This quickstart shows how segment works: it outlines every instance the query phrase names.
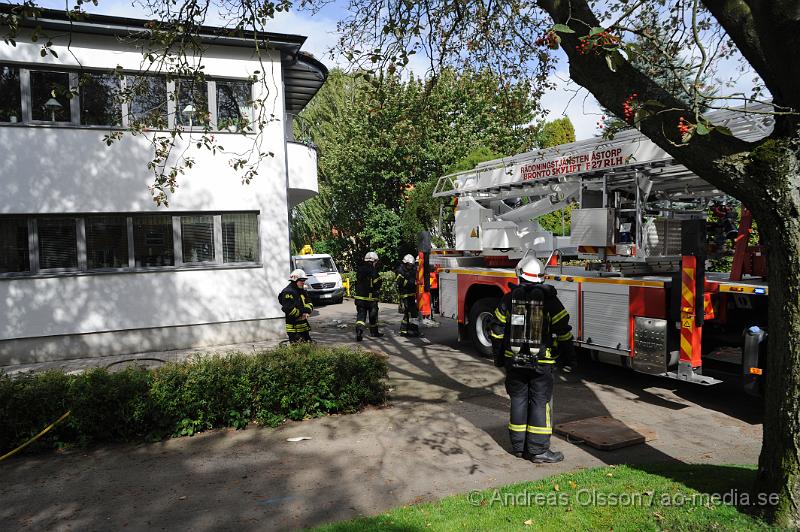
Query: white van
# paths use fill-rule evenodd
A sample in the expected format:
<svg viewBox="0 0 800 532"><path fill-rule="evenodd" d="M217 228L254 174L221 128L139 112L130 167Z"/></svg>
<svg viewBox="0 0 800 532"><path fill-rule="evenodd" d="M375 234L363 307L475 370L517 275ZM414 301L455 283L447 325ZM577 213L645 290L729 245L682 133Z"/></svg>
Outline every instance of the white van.
<svg viewBox="0 0 800 532"><path fill-rule="evenodd" d="M341 276L331 256L327 254L307 254L292 256L292 269L303 269L308 277L304 287L314 303L342 303L344 296L344 290Z"/></svg>

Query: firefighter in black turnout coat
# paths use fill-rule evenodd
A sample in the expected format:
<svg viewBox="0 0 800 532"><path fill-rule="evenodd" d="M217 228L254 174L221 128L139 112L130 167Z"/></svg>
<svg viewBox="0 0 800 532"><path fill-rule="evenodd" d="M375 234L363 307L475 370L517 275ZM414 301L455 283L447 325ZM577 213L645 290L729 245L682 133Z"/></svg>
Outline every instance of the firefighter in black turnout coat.
<svg viewBox="0 0 800 532"><path fill-rule="evenodd" d="M382 282L379 275L378 266L378 254L371 251L365 255L363 262L356 271L356 286L354 299L357 311L356 326L356 341L362 341L367 318L369 321L370 336L379 337L384 335L379 332L377 323L379 294Z"/></svg>
<svg viewBox="0 0 800 532"><path fill-rule="evenodd" d="M563 460L563 453L550 450L553 421L552 401L555 365L557 361L561 364L574 367L575 361L569 315L557 297L555 287L543 284L543 266L537 259L525 257L516 265L519 284L503 297L495 312L492 334L495 365L506 369L506 388L511 400L510 421L508 425L513 454L536 463L555 463Z"/></svg>
<svg viewBox="0 0 800 532"><path fill-rule="evenodd" d="M418 317L418 309L416 303L416 287L417 271L415 267L415 261L413 255L407 254L396 271L396 284L403 314L400 330L400 335L420 336L418 325L416 321Z"/></svg>
<svg viewBox="0 0 800 532"><path fill-rule="evenodd" d="M314 308L310 298L304 288L304 284L307 278L305 272L301 269L295 269L289 276L290 283L281 291L278 297L282 310L285 314L286 330L290 343L305 342L310 342L310 326L307 319Z"/></svg>

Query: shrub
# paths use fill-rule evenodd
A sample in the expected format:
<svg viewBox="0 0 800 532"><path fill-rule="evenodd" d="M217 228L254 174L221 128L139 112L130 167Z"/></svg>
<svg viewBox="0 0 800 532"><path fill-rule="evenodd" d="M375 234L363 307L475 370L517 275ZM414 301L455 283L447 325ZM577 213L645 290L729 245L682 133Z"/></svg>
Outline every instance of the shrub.
<svg viewBox="0 0 800 532"><path fill-rule="evenodd" d="M25 442L70 409L71 416L27 449L42 449L68 445L86 445L105 442L137 442L183 435L220 427L244 428L251 421L274 427L287 419L298 420L334 413L352 413L369 404L383 404L386 399L387 364L384 358L373 353L344 347L318 347L314 345L298 345L248 355L240 353L168 364L158 369L129 368L121 372L111 373L104 369L94 369L78 375L69 375L55 370L13 378L0 372L0 455Z"/></svg>

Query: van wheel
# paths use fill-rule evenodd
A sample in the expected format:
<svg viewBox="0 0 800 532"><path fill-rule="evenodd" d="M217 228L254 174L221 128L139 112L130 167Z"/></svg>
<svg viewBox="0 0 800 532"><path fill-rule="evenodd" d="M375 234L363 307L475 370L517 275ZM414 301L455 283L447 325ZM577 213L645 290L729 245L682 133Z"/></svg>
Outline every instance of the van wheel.
<svg viewBox="0 0 800 532"><path fill-rule="evenodd" d="M474 347L481 356L488 357L492 357L491 326L494 320L494 312L499 303L499 298L483 298L474 303L469 311L468 324L469 336Z"/></svg>

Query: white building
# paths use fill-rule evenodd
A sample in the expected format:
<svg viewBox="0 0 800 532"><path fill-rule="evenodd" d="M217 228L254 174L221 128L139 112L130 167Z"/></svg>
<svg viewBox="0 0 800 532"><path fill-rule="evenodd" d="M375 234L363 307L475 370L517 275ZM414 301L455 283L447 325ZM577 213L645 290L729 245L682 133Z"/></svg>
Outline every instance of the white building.
<svg viewBox="0 0 800 532"><path fill-rule="evenodd" d="M321 63L299 51L306 37L270 33L257 36L269 49L257 58L253 38L233 37L213 27L201 32L206 82L188 84L157 74L144 78L141 42L145 21L102 16L69 22L61 11L45 11L36 22L44 34L34 43L22 32L15 46L0 43L0 348L0 365L220 344L283 336L283 317L276 295L285 284L289 265L289 209L317 192L316 150L292 140L291 121L323 85L328 72ZM230 165L231 156L196 147L201 131L185 132L172 153L194 158L195 164L179 177L179 187L166 208L156 206L148 189L154 178L146 164L153 159L152 137L178 123L189 126L192 120L210 120L217 142L229 153L253 150L273 153L260 160L256 179L245 185ZM268 102L267 114L275 115L257 135L232 132L236 122L253 114L252 100ZM109 147L101 140L112 131L125 129L133 119L153 124L145 135L128 135ZM135 81L148 88L128 101L114 100L113 93ZM77 88L77 96L69 99L53 87ZM40 53L47 36L57 55ZM269 72L267 82L249 81L258 72ZM119 67L125 77L110 74Z"/></svg>

